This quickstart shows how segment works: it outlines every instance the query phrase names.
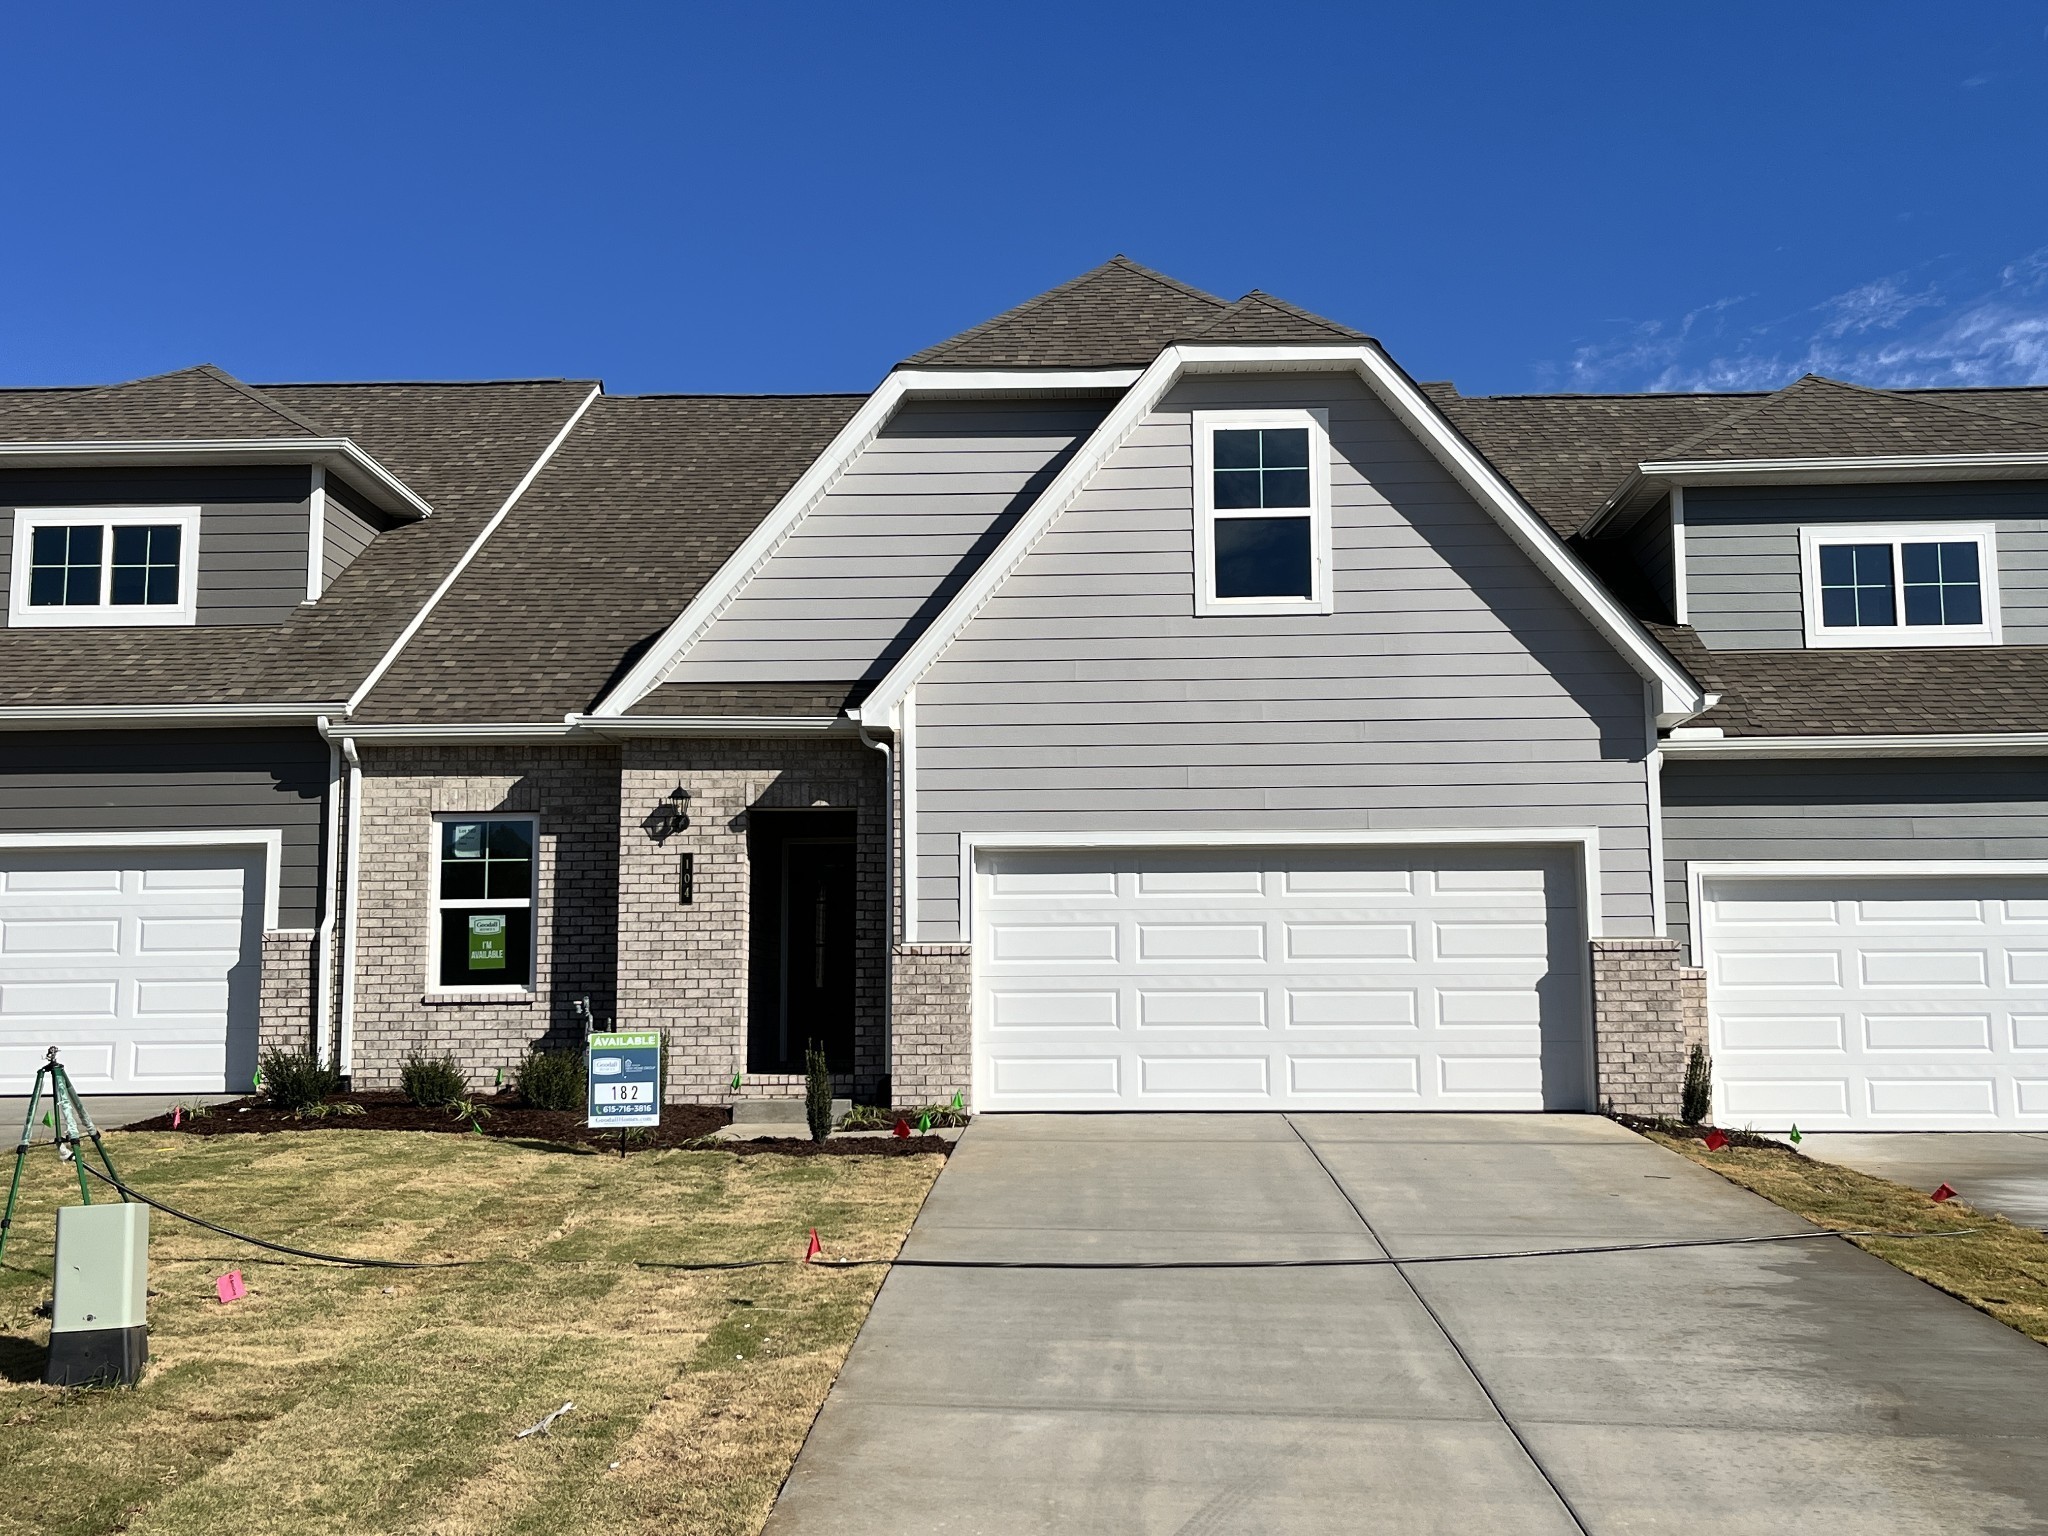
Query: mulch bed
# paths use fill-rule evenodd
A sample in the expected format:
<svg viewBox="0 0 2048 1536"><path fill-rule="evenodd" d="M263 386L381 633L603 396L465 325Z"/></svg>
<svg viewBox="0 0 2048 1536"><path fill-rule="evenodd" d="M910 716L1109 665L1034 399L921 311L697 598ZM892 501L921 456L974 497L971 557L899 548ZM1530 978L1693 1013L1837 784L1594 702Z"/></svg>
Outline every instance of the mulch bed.
<svg viewBox="0 0 2048 1536"><path fill-rule="evenodd" d="M133 1130L209 1136L319 1130L388 1130L470 1135L472 1122L443 1108L423 1108L392 1091L366 1091L331 1096L328 1103L359 1105L361 1114L297 1115L274 1108L255 1096L213 1106L202 1116L183 1116L175 1127L169 1113L126 1127ZM700 1144L700 1139L730 1123L730 1112L721 1106L664 1105L660 1126L626 1131L626 1153L684 1147L746 1155L769 1153L797 1156L903 1156L951 1150L951 1143L938 1136L833 1138L821 1145L804 1138L773 1138ZM547 1142L617 1154L621 1133L590 1128L581 1112L529 1108L510 1093L477 1101L487 1112L476 1129L491 1138Z"/></svg>
<svg viewBox="0 0 2048 1536"><path fill-rule="evenodd" d="M1704 1142L1710 1133L1718 1129L1730 1146L1773 1150L1795 1156L1804 1155L1782 1142L1750 1131L1704 1124L1690 1125L1678 1120L1659 1117L1643 1117L1609 1110L1608 1117L1627 1128L1639 1133L1654 1132L1676 1139Z"/></svg>

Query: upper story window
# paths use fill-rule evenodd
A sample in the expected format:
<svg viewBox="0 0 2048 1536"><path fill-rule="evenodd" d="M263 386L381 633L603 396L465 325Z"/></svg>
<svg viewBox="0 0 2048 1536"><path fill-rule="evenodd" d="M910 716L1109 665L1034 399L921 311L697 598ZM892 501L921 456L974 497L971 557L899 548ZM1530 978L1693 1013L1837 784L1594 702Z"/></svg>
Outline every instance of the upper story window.
<svg viewBox="0 0 2048 1536"><path fill-rule="evenodd" d="M1195 412L1197 613L1269 614L1331 612L1330 565L1329 459L1326 413L1319 410Z"/></svg>
<svg viewBox="0 0 2048 1536"><path fill-rule="evenodd" d="M532 986L536 821L531 816L493 817L450 815L436 820L433 865L434 915L431 933L430 989L440 991L523 989Z"/></svg>
<svg viewBox="0 0 2048 1536"><path fill-rule="evenodd" d="M16 510L11 558L9 624L15 627L186 625L194 624L199 509L193 508L93 509Z"/></svg>
<svg viewBox="0 0 2048 1536"><path fill-rule="evenodd" d="M1877 646L1984 645L2000 643L1995 534L1992 525L1936 525L1807 526L1800 531L1807 643L1814 647Z"/></svg>

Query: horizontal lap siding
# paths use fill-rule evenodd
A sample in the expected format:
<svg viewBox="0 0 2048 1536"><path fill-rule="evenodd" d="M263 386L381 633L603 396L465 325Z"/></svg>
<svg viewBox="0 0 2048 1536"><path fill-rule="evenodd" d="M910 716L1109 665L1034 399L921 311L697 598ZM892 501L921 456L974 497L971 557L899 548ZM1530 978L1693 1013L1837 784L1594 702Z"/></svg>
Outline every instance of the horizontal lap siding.
<svg viewBox="0 0 2048 1536"><path fill-rule="evenodd" d="M1598 827L1610 932L1651 932L1642 681L1362 385L1298 378L1191 380L1135 431L915 689L920 940L958 938L961 833L1465 831ZM1194 617L1192 408L1284 405L1330 410L1337 613L1299 618Z"/></svg>
<svg viewBox="0 0 2048 1536"><path fill-rule="evenodd" d="M1107 410L1107 401L985 401L981 402L914 402L904 405L683 659L668 680L681 682L851 681L880 675L965 575Z"/></svg>
<svg viewBox="0 0 2048 1536"><path fill-rule="evenodd" d="M331 481L327 487L323 547L323 586L330 584L366 549L379 530L365 515L349 506Z"/></svg>
<svg viewBox="0 0 2048 1536"><path fill-rule="evenodd" d="M282 829L279 925L308 929L318 922L321 845L329 753L314 733L141 731L10 734L0 738L0 833L33 833Z"/></svg>
<svg viewBox="0 0 2048 1536"><path fill-rule="evenodd" d="M1697 487L1685 494L1689 618L1709 647L1728 649L1798 649L1805 644L1798 530L1809 524L1960 521L1996 524L1999 559L1999 593L2005 640L2009 643L2048 644L2048 486L2038 482L1985 482L1944 486L1855 485L1754 488Z"/></svg>
<svg viewBox="0 0 2048 1536"><path fill-rule="evenodd" d="M1666 762L1662 780L1670 932L1689 943L1690 922L1688 868L1693 862L2048 859L2048 759L1744 762L1740 763Z"/></svg>

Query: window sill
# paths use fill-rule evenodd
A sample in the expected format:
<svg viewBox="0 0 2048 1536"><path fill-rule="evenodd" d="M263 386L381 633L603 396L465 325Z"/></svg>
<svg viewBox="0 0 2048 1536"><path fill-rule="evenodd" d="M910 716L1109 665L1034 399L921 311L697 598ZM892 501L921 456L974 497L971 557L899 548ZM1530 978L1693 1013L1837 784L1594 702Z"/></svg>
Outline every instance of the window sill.
<svg viewBox="0 0 2048 1536"><path fill-rule="evenodd" d="M498 1006L531 1006L537 1003L537 995L531 988L501 988L465 990L431 990L422 995L421 1002L428 1006L456 1006L482 1004Z"/></svg>

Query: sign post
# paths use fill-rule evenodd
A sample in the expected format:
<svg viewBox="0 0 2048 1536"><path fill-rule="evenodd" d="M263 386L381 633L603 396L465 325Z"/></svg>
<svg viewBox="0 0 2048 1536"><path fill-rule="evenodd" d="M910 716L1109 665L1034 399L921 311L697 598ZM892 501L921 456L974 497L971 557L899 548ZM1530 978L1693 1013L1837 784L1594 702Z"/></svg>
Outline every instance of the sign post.
<svg viewBox="0 0 2048 1536"><path fill-rule="evenodd" d="M587 1123L590 1127L620 1130L622 1157L625 1150L624 1132L631 1128L659 1126L662 1100L661 1081L662 1036L657 1032L594 1032L587 1039Z"/></svg>

